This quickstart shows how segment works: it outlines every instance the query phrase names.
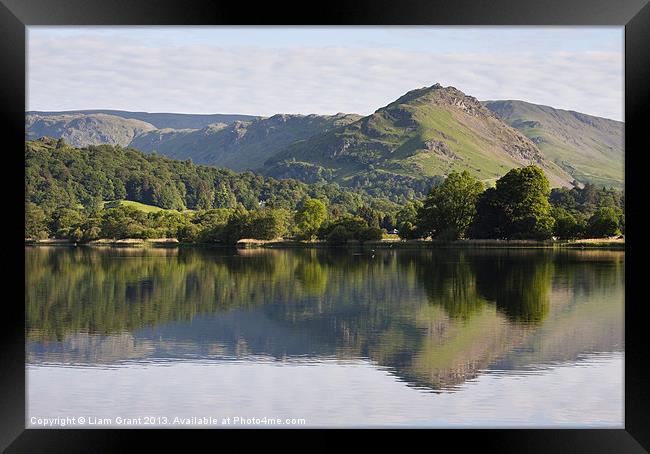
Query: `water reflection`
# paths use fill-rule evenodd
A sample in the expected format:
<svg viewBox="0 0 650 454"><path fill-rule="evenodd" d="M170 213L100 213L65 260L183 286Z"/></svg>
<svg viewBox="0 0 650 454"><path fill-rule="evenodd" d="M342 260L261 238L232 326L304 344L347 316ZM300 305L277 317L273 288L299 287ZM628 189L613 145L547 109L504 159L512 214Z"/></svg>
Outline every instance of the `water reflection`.
<svg viewBox="0 0 650 454"><path fill-rule="evenodd" d="M430 390L452 389L490 369L521 371L557 362L574 361L586 352L615 352L623 350L624 253L618 252L500 250L377 251L373 254L336 250L253 250L45 248L26 248L26 302L28 363L78 364L111 366L125 362L151 362L192 360L246 360L370 361L412 385Z"/></svg>

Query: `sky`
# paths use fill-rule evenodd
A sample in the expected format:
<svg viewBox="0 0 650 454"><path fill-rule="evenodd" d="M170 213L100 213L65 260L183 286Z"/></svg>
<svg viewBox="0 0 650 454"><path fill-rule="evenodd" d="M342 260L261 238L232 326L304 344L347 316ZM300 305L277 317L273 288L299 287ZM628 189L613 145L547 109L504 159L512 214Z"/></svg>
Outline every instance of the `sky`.
<svg viewBox="0 0 650 454"><path fill-rule="evenodd" d="M106 109L155 112L244 114L268 116L278 113L311 114L356 113L366 115L388 104L410 90L439 83L456 88L481 100L516 99L623 121L624 109L624 27L232 27L73 27L29 26L27 32L27 91L26 110L57 111L63 110Z"/></svg>

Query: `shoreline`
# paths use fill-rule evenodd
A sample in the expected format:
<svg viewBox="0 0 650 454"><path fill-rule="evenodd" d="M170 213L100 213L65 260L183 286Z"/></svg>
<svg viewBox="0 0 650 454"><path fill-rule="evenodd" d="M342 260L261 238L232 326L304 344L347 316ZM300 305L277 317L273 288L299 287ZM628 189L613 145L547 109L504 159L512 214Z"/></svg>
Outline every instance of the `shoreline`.
<svg viewBox="0 0 650 454"><path fill-rule="evenodd" d="M349 241L345 244L332 244L322 241L301 241L280 239L276 240L241 240L235 245L230 245L214 243L182 243L175 239L162 238L164 239L102 239L84 243L76 243L70 240L56 239L37 240L33 239L25 239L25 246L43 246L138 247L175 248L179 247L220 248L236 248L241 249L264 248L277 248L281 249L300 248L357 248L390 249L436 249L441 248L461 249L465 248L480 249L586 249L625 250L625 239L614 239L552 240L460 240L452 241L430 240L390 240L368 241L361 243L357 241Z"/></svg>

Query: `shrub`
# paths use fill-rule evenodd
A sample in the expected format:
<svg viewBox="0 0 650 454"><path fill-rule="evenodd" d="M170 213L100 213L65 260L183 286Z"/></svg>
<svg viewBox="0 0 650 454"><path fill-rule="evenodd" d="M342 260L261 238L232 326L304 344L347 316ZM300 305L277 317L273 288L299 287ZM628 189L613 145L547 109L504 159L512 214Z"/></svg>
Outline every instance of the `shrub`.
<svg viewBox="0 0 650 454"><path fill-rule="evenodd" d="M589 218L587 225L587 232L588 236L596 238L620 235L621 233L619 226L619 222L621 217L621 213L619 209L611 207L605 207L597 210L595 214Z"/></svg>
<svg viewBox="0 0 650 454"><path fill-rule="evenodd" d="M371 227L361 230L358 235L357 239L362 242L367 241L378 241L382 239L383 235L382 229L375 227Z"/></svg>
<svg viewBox="0 0 650 454"><path fill-rule="evenodd" d="M343 225L336 225L329 233L326 238L329 243L336 244L343 244L354 237Z"/></svg>
<svg viewBox="0 0 650 454"><path fill-rule="evenodd" d="M584 237L586 226L586 222L583 215L577 214L573 214L562 208L555 208L552 213L555 220L554 231L554 236L561 239L575 239Z"/></svg>

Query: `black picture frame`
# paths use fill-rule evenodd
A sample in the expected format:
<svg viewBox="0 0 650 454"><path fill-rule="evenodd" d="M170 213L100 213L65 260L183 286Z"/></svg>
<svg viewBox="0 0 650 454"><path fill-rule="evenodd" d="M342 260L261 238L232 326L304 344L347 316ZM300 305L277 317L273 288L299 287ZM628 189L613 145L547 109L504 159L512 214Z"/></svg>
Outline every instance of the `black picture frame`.
<svg viewBox="0 0 650 454"><path fill-rule="evenodd" d="M9 205L16 210L6 223L11 233L5 250L16 254L16 263L24 263L24 250L20 242L21 228L19 220L25 203L16 187L20 187L22 174L12 169L21 167L19 149L24 146L25 83L25 27L32 25L407 25L608 25L625 26L625 187L627 202L626 249L625 378L625 429L546 430L524 429L498 430L437 430L434 437L436 447L448 442L463 450L469 448L502 452L648 452L650 444L649 377L645 367L649 345L644 328L648 303L640 296L644 270L639 263L644 255L642 211L644 205L643 166L639 164L648 148L646 136L650 98L650 9L647 0L577 0L409 1L391 2L384 0L321 4L267 2L258 4L202 0L188 1L152 0L0 0L0 46L2 57L2 77L0 85L1 124L7 126L3 158L8 160L3 182ZM197 431L135 430L25 430L25 344L24 309L18 297L4 297L3 348L0 357L0 448L9 452L93 452L128 448L136 435L165 442L170 434L196 437ZM20 291L21 286L20 275L7 281ZM210 437L213 431L198 431ZM373 434L371 439L382 440Z"/></svg>

